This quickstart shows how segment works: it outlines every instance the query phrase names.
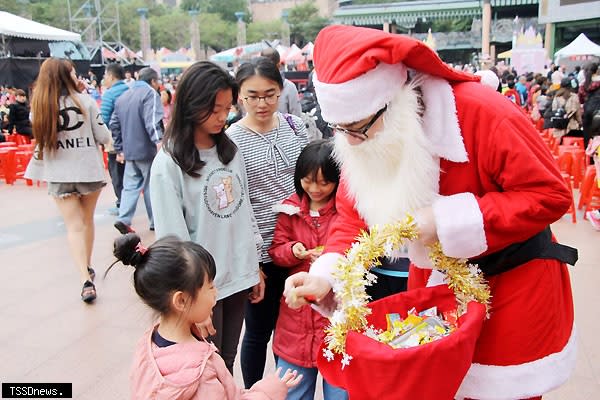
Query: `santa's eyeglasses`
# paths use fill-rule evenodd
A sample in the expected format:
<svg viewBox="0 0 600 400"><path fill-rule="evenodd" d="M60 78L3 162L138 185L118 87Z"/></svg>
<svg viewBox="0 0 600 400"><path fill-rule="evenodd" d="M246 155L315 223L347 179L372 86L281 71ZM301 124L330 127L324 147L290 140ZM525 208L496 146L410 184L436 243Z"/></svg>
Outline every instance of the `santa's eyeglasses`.
<svg viewBox="0 0 600 400"><path fill-rule="evenodd" d="M387 109L387 105L381 109L371 118L367 124L362 127L358 129L350 129L344 128L338 125L328 124L329 127L336 133L342 133L353 137L359 139L363 141L369 138L367 132L375 123L379 118Z"/></svg>

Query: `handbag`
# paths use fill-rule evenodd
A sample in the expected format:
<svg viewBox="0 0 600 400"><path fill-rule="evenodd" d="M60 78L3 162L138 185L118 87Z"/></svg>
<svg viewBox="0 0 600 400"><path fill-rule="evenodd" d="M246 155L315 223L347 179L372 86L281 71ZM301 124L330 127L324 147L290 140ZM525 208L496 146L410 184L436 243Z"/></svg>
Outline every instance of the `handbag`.
<svg viewBox="0 0 600 400"><path fill-rule="evenodd" d="M562 130L567 129L568 123L570 119L570 116L568 116L564 107L558 107L553 113L550 119L551 121L552 128Z"/></svg>

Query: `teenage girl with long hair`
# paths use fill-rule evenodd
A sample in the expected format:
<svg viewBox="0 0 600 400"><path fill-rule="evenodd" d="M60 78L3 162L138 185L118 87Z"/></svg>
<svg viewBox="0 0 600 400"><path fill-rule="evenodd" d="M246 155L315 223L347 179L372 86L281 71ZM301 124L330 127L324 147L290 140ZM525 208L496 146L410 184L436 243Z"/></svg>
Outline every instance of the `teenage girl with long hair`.
<svg viewBox="0 0 600 400"><path fill-rule="evenodd" d="M259 58L252 62L241 65L236 75L236 79L240 88L238 100L246 111L246 115L227 130L228 134L238 146L244 156L248 178L250 198L264 244L260 258L263 273L267 276L266 283L265 297L261 303L246 303L245 330L241 351L241 365L245 384L247 388L251 386L262 377L266 359L267 346L276 323L280 300L287 271L274 265L268 253L274 233L277 216L271 207L274 203L284 200L294 192L294 175L295 163L302 149L307 143L307 134L305 125L299 117L278 113L278 102L283 86L281 74L272 61L266 58Z"/></svg>
<svg viewBox="0 0 600 400"><path fill-rule="evenodd" d="M152 165L150 181L152 203L157 238L173 235L202 245L214 256L217 265L215 285L218 290L218 300L211 316L199 326L202 337L210 337L221 353L229 370L232 372L244 316L244 304L249 298L251 302L261 302L264 292L264 283L259 274L257 250L263 244L251 208L244 161L236 146L224 132L227 117L238 92L236 81L224 70L211 62L198 62L187 69L179 83L171 121L167 128L162 149L157 155Z"/></svg>
<svg viewBox="0 0 600 400"><path fill-rule="evenodd" d="M83 284L81 295L83 301L89 303L96 299L96 289L94 283L94 270L90 267L94 237L94 213L101 188L106 185L103 160L98 144L109 144L111 137L110 132L103 122L95 101L87 94L82 94L74 66L70 61L54 58L50 58L42 63L33 94L31 105L33 135L36 141L36 150L24 176L31 179L48 181L48 192L54 199L65 222L69 247Z"/></svg>

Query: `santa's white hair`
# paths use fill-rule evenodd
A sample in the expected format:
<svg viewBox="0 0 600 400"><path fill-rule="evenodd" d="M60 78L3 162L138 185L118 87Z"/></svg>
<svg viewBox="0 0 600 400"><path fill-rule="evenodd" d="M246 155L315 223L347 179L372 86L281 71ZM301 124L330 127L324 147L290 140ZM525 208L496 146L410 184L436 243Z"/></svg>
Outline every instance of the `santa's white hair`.
<svg viewBox="0 0 600 400"><path fill-rule="evenodd" d="M334 155L342 167L342 172L347 182L350 194L355 199L355 206L361 216L369 225L389 223L404 219L406 215L431 204L438 195L439 181L439 158L432 154L430 143L423 131L421 117L422 111L419 104L417 88L419 84L418 79L404 84L389 104L387 110L383 115L383 128L373 137L357 145L350 145L343 134L336 135Z"/></svg>

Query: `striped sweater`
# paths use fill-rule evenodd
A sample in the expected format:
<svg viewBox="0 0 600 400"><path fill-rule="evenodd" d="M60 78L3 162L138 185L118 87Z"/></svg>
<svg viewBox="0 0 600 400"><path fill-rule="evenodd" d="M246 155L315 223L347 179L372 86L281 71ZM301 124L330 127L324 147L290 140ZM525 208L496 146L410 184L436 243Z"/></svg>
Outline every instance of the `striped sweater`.
<svg viewBox="0 0 600 400"><path fill-rule="evenodd" d="M272 262L267 252L272 243L277 218L277 214L272 210L272 206L276 203L284 200L294 192L294 174L296 162L301 151L308 142L306 128L300 117L290 116L295 129L293 129L282 114L279 114L279 124L277 128L263 134L259 134L250 130L239 123L234 124L226 131L242 152L246 167L250 199L260 232L264 242L260 262Z"/></svg>

